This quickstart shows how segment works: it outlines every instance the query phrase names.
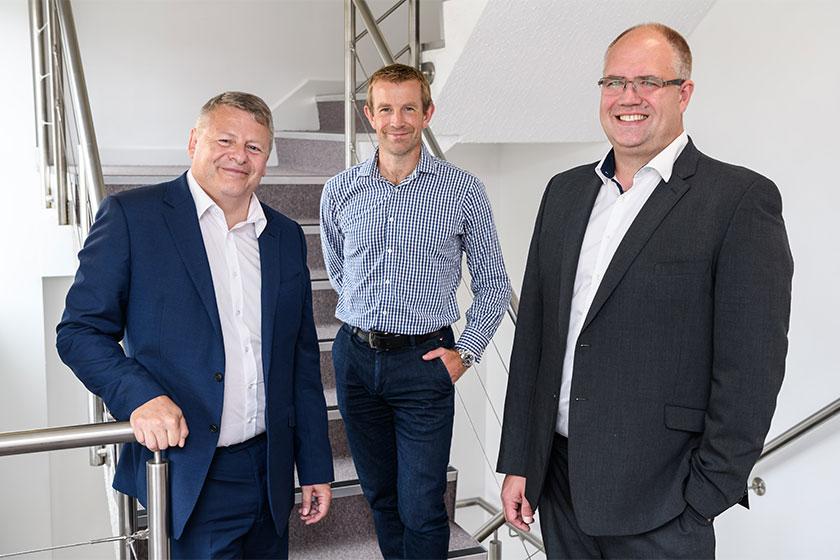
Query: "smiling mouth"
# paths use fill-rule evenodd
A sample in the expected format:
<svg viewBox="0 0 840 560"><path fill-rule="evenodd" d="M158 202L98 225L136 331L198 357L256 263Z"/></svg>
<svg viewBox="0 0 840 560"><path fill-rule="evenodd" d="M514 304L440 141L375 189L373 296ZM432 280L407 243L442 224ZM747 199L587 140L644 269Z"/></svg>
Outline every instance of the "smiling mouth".
<svg viewBox="0 0 840 560"><path fill-rule="evenodd" d="M627 114L623 115L617 115L617 119L623 122L632 122L641 121L647 119L648 117L647 115L637 114Z"/></svg>
<svg viewBox="0 0 840 560"><path fill-rule="evenodd" d="M248 174L246 171L237 169L226 168L222 168L223 170L224 171L229 173L236 174L246 175Z"/></svg>

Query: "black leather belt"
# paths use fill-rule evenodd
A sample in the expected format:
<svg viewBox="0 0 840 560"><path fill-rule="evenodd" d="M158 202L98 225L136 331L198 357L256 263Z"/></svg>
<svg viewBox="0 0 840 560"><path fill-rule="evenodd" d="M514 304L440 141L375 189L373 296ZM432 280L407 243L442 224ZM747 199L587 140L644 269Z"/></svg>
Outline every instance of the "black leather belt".
<svg viewBox="0 0 840 560"><path fill-rule="evenodd" d="M370 348L378 350L395 350L411 346L416 346L424 343L434 338L439 337L443 342L443 337L451 327L444 327L436 331L419 335L407 335L383 332L379 331L366 331L360 328L349 325L346 325L349 329L352 335L369 346Z"/></svg>

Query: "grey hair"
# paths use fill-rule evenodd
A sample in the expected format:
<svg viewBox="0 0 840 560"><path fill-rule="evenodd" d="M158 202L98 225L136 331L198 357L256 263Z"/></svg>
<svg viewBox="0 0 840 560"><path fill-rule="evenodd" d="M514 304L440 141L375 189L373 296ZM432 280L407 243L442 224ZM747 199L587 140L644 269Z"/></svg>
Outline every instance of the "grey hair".
<svg viewBox="0 0 840 560"><path fill-rule="evenodd" d="M271 141L269 147L269 152L274 138L274 126L271 111L265 102L259 97L253 94L236 91L228 91L217 95L207 101L201 109L195 125L199 129L202 125L205 117L214 110L221 106L227 106L236 108L242 110L251 114L258 123L264 126L269 130Z"/></svg>

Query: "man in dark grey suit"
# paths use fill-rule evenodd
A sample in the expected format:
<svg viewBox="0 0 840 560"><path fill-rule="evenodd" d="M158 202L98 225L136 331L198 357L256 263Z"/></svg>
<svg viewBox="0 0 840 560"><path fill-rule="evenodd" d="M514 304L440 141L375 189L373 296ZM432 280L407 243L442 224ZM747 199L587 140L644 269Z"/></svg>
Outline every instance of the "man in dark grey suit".
<svg viewBox="0 0 840 560"><path fill-rule="evenodd" d="M501 494L507 520L526 531L539 503L542 532L549 558L713 558L715 545L713 519L735 503L747 505L746 480L761 451L782 382L787 345L792 265L778 190L771 181L751 171L711 159L697 150L683 128L682 116L693 93L690 49L678 32L656 23L625 30L607 49L601 88L600 119L613 148L599 163L581 166L553 177L545 191L530 247L512 356L498 471L507 474Z"/></svg>

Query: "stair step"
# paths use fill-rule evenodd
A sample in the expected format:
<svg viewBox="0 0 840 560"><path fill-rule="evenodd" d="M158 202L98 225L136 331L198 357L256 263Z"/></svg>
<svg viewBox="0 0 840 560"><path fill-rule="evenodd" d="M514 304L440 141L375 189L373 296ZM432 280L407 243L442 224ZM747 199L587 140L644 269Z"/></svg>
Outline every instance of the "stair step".
<svg viewBox="0 0 840 560"><path fill-rule="evenodd" d="M307 527L300 522L295 511L291 516L289 531L289 560L376 559L382 558L375 535L372 520L364 498L360 496L358 499L344 504L338 501L334 502L327 517L318 524ZM450 541L448 558L463 560L483 559L487 558L487 551L472 536L454 522L450 521ZM340 518L352 518L352 523L348 524L353 531L341 531L346 528L330 521L334 515Z"/></svg>
<svg viewBox="0 0 840 560"><path fill-rule="evenodd" d="M317 102L319 125L319 132L325 132L344 133L344 100L342 95L337 99L318 97ZM358 109L355 113L355 126L357 132L372 132L372 128L364 115L364 111L365 99L357 99L356 104Z"/></svg>
<svg viewBox="0 0 840 560"><path fill-rule="evenodd" d="M380 558L371 513L355 474L355 470L349 457L340 457L335 460L337 482L333 484L333 497L329 515L317 525L306 527L300 522L296 506L290 516L290 558ZM481 554L485 551L472 537L452 521L455 514L455 498L457 491L457 470L450 466L447 472L448 483L444 499L450 520L450 558L485 558L471 554ZM296 504L300 504L300 490L296 489L295 498ZM355 478L338 481L340 475L351 475Z"/></svg>
<svg viewBox="0 0 840 560"><path fill-rule="evenodd" d="M319 224L319 215L320 199L324 183L329 179L325 177L317 177L323 181L313 179L305 183L277 182L264 180L257 191L257 195L260 200L286 216L296 221L303 226Z"/></svg>
<svg viewBox="0 0 840 560"><path fill-rule="evenodd" d="M344 143L344 133L298 132L277 132L275 139L279 166L284 168L297 169L312 174L333 176L345 168Z"/></svg>

